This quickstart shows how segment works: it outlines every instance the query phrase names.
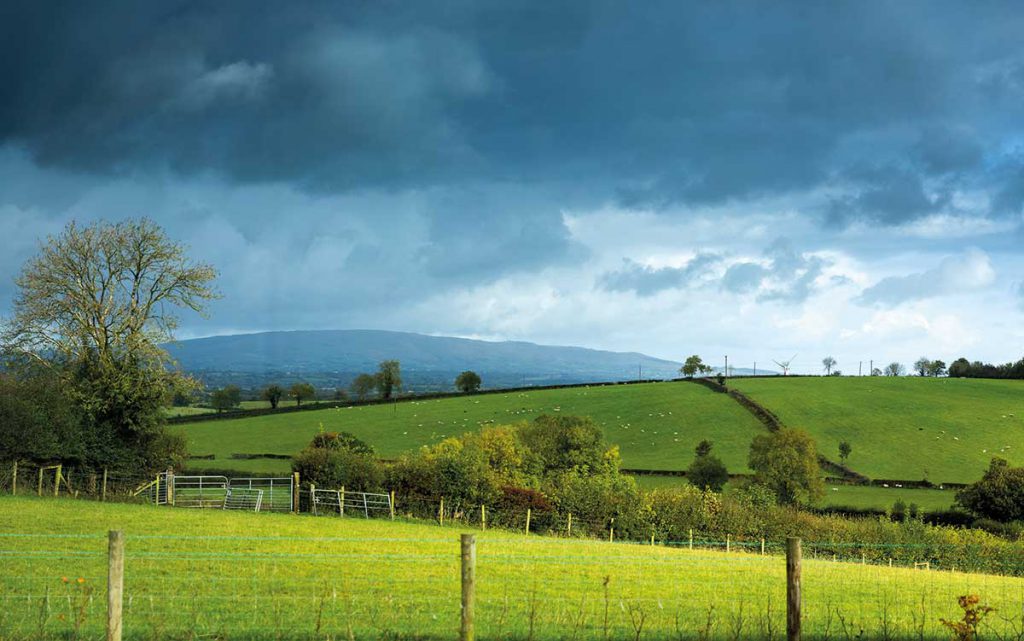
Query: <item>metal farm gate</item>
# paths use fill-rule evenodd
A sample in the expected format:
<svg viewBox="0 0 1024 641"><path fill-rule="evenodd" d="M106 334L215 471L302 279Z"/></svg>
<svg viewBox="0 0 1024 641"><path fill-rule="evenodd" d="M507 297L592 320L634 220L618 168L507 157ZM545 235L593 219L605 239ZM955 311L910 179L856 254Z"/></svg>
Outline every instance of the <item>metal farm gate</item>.
<svg viewBox="0 0 1024 641"><path fill-rule="evenodd" d="M263 511L288 512L293 511L294 483L294 477L285 477L277 478L266 477L262 478L229 478L228 483L229 489L262 490L262 502L259 509Z"/></svg>
<svg viewBox="0 0 1024 641"><path fill-rule="evenodd" d="M208 508L223 508L228 492L228 477L209 475L196 475L186 476L172 475L170 485L171 495L169 501L171 505L183 507Z"/></svg>
<svg viewBox="0 0 1024 641"><path fill-rule="evenodd" d="M327 514L336 513L340 516L351 515L357 516L361 515L365 518L370 518L371 514L394 518L394 511L391 496L386 494L359 492L340 490L330 490L314 489L312 493L312 513L317 514Z"/></svg>

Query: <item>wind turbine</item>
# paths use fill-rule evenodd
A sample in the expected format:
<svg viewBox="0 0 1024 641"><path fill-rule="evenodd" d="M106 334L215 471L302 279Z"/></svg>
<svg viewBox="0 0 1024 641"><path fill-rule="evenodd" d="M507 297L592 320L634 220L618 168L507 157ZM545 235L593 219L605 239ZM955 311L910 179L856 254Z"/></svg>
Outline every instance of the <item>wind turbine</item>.
<svg viewBox="0 0 1024 641"><path fill-rule="evenodd" d="M790 368L791 362L795 359L797 355L796 354L790 359L782 362L773 360L774 363L783 369L783 376L788 376Z"/></svg>

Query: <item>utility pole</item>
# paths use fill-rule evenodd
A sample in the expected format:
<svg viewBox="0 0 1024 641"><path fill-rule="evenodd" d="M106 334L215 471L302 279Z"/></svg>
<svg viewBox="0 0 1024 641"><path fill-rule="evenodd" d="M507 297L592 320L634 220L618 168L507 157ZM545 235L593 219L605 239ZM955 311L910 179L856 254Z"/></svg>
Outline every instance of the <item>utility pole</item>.
<svg viewBox="0 0 1024 641"><path fill-rule="evenodd" d="M757 370L756 365L757 365L756 361L754 361L753 368L753 376L757 377L756 376L757 374L756 368Z"/></svg>
<svg viewBox="0 0 1024 641"><path fill-rule="evenodd" d="M728 357L726 354L725 359L725 377L728 378L729 374Z"/></svg>
<svg viewBox="0 0 1024 641"><path fill-rule="evenodd" d="M862 376L862 361L859 361L858 370L858 377Z"/></svg>
<svg viewBox="0 0 1024 641"><path fill-rule="evenodd" d="M869 361L869 375L872 376L874 375L873 360L873 359Z"/></svg>

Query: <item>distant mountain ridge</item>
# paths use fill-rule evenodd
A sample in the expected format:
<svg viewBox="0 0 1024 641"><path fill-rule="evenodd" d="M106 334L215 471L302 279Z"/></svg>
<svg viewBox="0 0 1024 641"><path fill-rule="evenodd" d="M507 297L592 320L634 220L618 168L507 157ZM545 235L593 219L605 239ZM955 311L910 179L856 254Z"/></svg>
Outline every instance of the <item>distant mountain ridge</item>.
<svg viewBox="0 0 1024 641"><path fill-rule="evenodd" d="M677 377L681 363L632 352L615 352L568 346L550 346L518 341L497 342L379 330L298 330L219 336L179 341L165 346L183 369L200 375L205 372L233 372L251 375L281 373L296 377L308 374L335 373L340 384L355 372L374 371L381 360L396 359L401 362L403 372L411 374L413 379L432 379L431 372L441 381L451 373L471 369L481 374L486 382L521 377L535 384L552 381L577 382Z"/></svg>

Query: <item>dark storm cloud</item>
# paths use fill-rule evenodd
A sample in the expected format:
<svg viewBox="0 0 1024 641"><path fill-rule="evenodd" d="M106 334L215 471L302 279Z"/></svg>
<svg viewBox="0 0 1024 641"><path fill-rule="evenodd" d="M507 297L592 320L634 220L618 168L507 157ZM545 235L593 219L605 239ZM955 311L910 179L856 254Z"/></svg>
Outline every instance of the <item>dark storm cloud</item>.
<svg viewBox="0 0 1024 641"><path fill-rule="evenodd" d="M623 266L620 270L604 273L598 280L598 285L608 291L624 292L633 291L639 296L652 296L664 290L681 288L687 286L708 273L709 269L721 260L719 256L709 253L700 253L681 267L672 267L652 268L628 259L623 259Z"/></svg>
<svg viewBox="0 0 1024 641"><path fill-rule="evenodd" d="M925 141L909 139L871 153L917 154L926 172L975 167L990 124L979 113L979 99L996 91L1013 93L1021 82L1015 57L1024 16L1010 4L962 5L919 3L654 3L639 11L627 3L355 3L298 3L250 3L12 3L3 10L1 138L27 147L39 162L96 171L119 171L157 164L185 173L211 171L239 181L285 181L315 190L433 185L492 179L584 181L600 196L617 196L629 206L714 202L816 187L863 158L846 158L844 140L878 129L921 127ZM874 186L851 211L889 221L884 211L899 209L910 219L929 209L913 199L911 179ZM962 140L962 119L972 119L978 140ZM1001 117L1012 118L1018 103L1006 99ZM984 32L984 43L962 36Z"/></svg>

